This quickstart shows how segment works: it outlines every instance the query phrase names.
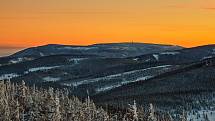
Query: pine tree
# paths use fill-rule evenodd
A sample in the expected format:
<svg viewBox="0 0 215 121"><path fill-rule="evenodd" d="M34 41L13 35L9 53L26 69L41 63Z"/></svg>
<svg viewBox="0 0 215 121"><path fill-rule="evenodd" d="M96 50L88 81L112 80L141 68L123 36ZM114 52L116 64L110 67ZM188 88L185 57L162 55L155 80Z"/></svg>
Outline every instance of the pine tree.
<svg viewBox="0 0 215 121"><path fill-rule="evenodd" d="M129 110L132 114L132 121L138 121L138 115L136 102L134 99L134 103L131 105L129 104L130 107Z"/></svg>
<svg viewBox="0 0 215 121"><path fill-rule="evenodd" d="M60 105L60 101L58 96L56 96L55 99L55 110L53 115L53 119L52 117L53 121L61 121L62 116L61 118Z"/></svg>
<svg viewBox="0 0 215 121"><path fill-rule="evenodd" d="M155 112L154 105L150 104L149 114L145 111L143 107L138 108L136 102L128 106L130 106L125 115L120 111L112 114L108 114L104 109L100 107L98 108L95 104L90 98L89 93L84 103L77 98L78 97L70 96L69 95L68 91L64 92L63 90L55 90L52 88L47 89L49 90L43 89L39 89L35 87L35 86L31 88L25 85L24 80L21 85L9 82L5 83L0 81L0 121L122 121L120 120L127 121L172 121L170 114L164 115L164 113L162 118L159 112ZM186 115L185 110L181 117L182 121L186 121ZM208 120L208 116L206 114L204 119Z"/></svg>
<svg viewBox="0 0 215 121"><path fill-rule="evenodd" d="M168 120L170 121L174 121L170 113L168 111L167 115L168 113Z"/></svg>
<svg viewBox="0 0 215 121"><path fill-rule="evenodd" d="M15 121L20 121L20 105L17 99L16 104L16 106L14 110L14 117L13 118L15 119L11 119Z"/></svg>
<svg viewBox="0 0 215 121"><path fill-rule="evenodd" d="M204 117L205 121L210 121L207 114L206 113Z"/></svg>
<svg viewBox="0 0 215 121"><path fill-rule="evenodd" d="M157 118L155 116L155 110L153 105L151 103L150 105L149 114L150 112L148 119L148 121L157 121Z"/></svg>
<svg viewBox="0 0 215 121"><path fill-rule="evenodd" d="M183 110L182 114L180 118L181 118L181 121L187 121L187 115L185 111Z"/></svg>

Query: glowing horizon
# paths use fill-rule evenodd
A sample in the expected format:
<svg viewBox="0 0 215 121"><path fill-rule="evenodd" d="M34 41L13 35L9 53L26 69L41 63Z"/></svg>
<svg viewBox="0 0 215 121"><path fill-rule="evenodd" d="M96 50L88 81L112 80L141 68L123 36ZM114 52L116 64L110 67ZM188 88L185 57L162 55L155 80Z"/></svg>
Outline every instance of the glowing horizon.
<svg viewBox="0 0 215 121"><path fill-rule="evenodd" d="M145 43L166 44L177 45L185 47L191 47L211 44L215 44L215 36L212 35L215 33L215 0L132 0L55 0L22 0L18 1L10 0L0 0L0 47L27 47L38 46L48 44L84 45L89 45L99 43L108 43L131 42L131 41Z"/></svg>

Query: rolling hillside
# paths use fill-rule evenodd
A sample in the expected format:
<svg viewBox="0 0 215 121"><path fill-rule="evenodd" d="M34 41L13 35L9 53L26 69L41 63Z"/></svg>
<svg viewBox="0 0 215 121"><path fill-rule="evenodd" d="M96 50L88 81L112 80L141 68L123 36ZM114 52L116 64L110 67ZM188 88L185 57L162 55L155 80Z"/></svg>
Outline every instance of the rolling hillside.
<svg viewBox="0 0 215 121"><path fill-rule="evenodd" d="M131 102L135 99L139 105L152 102L160 106L168 105L169 107L177 105L184 105L185 100L195 101L197 96L202 94L209 95L214 91L214 67L215 45L209 45L191 48L183 48L175 46L133 43L119 43L117 44L101 44L89 46L75 46L49 45L31 48L19 52L11 56L5 57L0 59L1 64L0 69L0 79L5 81L9 79L14 82L21 82L18 80L28 80L25 84L43 87L66 88L71 91L71 95L75 95L81 98L85 98L88 92L95 102L102 105L107 104L113 105L126 104Z"/></svg>

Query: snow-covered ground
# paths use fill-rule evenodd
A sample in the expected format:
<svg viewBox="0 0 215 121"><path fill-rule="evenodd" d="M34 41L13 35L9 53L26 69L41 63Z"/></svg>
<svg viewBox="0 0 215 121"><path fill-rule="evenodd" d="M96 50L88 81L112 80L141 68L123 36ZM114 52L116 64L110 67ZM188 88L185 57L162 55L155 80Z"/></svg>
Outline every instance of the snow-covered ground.
<svg viewBox="0 0 215 121"><path fill-rule="evenodd" d="M60 85L65 86L71 87L72 85L73 84L65 83L60 83Z"/></svg>
<svg viewBox="0 0 215 121"><path fill-rule="evenodd" d="M11 79L15 77L18 77L19 75L15 73L10 73L12 74L4 74L0 76L0 80Z"/></svg>
<svg viewBox="0 0 215 121"><path fill-rule="evenodd" d="M39 71L48 70L60 67L61 66L51 66L49 67L41 67L31 68L27 71L26 71L23 73L28 74L30 72L34 72Z"/></svg>
<svg viewBox="0 0 215 121"><path fill-rule="evenodd" d="M172 65L160 65L162 66L157 66L143 69L130 71L122 73L110 75L108 76L96 78L91 79L79 80L75 80L71 82L67 82L61 83L61 85L68 86L76 87L81 85L84 84L88 84L97 82L102 83L97 87L96 87L95 91L97 92L106 91L129 83L134 82L145 80L152 78L158 74L159 74L159 71L166 71L172 67ZM114 80L112 79L116 80L115 79L118 81L110 82L108 81L110 80ZM150 71L155 71L155 73L151 73Z"/></svg>
<svg viewBox="0 0 215 121"><path fill-rule="evenodd" d="M45 56L45 54L41 52L40 51L40 56Z"/></svg>
<svg viewBox="0 0 215 121"><path fill-rule="evenodd" d="M61 78L58 77L58 78L47 76L49 77L45 77L42 79L46 82L55 82L60 80Z"/></svg>
<svg viewBox="0 0 215 121"><path fill-rule="evenodd" d="M213 58L212 56L206 56L208 57L203 57L203 59L201 60Z"/></svg>
<svg viewBox="0 0 215 121"><path fill-rule="evenodd" d="M98 78L84 80L73 82L72 83L73 86L78 86L84 84L86 84L99 81L102 80L113 79L111 78L121 77L126 75L133 74L139 72L143 72L147 70L154 69L162 68L167 69L173 65L163 65L161 66L151 67L149 68L138 70L131 71L117 74L107 76ZM136 81L137 79L133 80L129 80L129 82ZM140 77L143 78L145 77ZM148 76L150 76L149 74ZM139 76L138 78L140 78Z"/></svg>
<svg viewBox="0 0 215 121"><path fill-rule="evenodd" d="M163 55L176 55L181 53L179 52L163 52L159 54Z"/></svg>
<svg viewBox="0 0 215 121"><path fill-rule="evenodd" d="M116 85L111 85L100 88L98 88L96 89L96 93L97 93L110 90L121 86L123 84L114 84Z"/></svg>
<svg viewBox="0 0 215 121"><path fill-rule="evenodd" d="M153 54L153 56L158 62L159 60L159 55L157 54Z"/></svg>
<svg viewBox="0 0 215 121"><path fill-rule="evenodd" d="M139 58L135 58L132 60L137 61L139 60Z"/></svg>
<svg viewBox="0 0 215 121"><path fill-rule="evenodd" d="M72 58L68 60L70 61L68 62L74 62L74 64L79 64L79 62L84 60L88 58Z"/></svg>
<svg viewBox="0 0 215 121"><path fill-rule="evenodd" d="M144 76L146 77L142 77L135 80L127 81L123 81L120 83L106 86L95 89L97 93L99 92L111 90L111 89L119 87L125 84L131 83L132 82L136 82L142 80L146 80L151 78L154 76Z"/></svg>
<svg viewBox="0 0 215 121"><path fill-rule="evenodd" d="M97 49L97 47L61 47L57 49L60 49L63 50L61 49L66 50L64 49L69 50L84 50Z"/></svg>
<svg viewBox="0 0 215 121"><path fill-rule="evenodd" d="M9 62L15 64L15 63L19 63L23 61L25 59L21 58L17 58L17 59L10 60Z"/></svg>
<svg viewBox="0 0 215 121"><path fill-rule="evenodd" d="M206 120L208 117L209 120L209 121L214 121L215 121L215 111L209 110L201 110L199 111L198 111L194 113L190 112L192 113L188 113L187 117L188 121L204 121L208 121L208 120Z"/></svg>
<svg viewBox="0 0 215 121"><path fill-rule="evenodd" d="M213 49L212 52L212 54L215 54L215 49Z"/></svg>

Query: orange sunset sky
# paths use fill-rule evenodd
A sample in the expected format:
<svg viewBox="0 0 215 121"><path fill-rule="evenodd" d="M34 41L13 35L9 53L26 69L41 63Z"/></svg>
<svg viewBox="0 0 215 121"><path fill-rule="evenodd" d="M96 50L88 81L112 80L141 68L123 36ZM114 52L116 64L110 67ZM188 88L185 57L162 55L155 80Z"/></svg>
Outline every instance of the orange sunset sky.
<svg viewBox="0 0 215 121"><path fill-rule="evenodd" d="M25 47L41 45L53 43L58 44L78 44L85 45L97 43L126 42L135 41L133 42L156 43L179 45L186 47L189 47L208 44L215 44L215 0L0 0L0 47Z"/></svg>

